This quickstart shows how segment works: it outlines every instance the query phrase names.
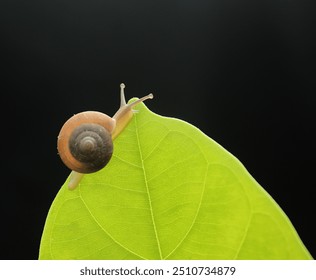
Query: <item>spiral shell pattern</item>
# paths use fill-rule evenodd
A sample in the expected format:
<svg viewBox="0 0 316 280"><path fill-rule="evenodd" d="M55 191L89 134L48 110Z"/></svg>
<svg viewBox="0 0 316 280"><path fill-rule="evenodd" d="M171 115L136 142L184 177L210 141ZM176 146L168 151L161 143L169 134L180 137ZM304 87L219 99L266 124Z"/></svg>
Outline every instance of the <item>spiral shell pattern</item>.
<svg viewBox="0 0 316 280"><path fill-rule="evenodd" d="M113 145L110 133L106 129L100 125L96 124L82 124L74 130L70 137L68 145L71 153L75 159L85 164L84 170L74 170L78 172L90 173L95 172L103 168L109 161L112 155L113 151Z"/></svg>
<svg viewBox="0 0 316 280"><path fill-rule="evenodd" d="M103 168L108 163L111 158L113 151L112 135L111 134L115 126L115 120L103 113L92 111L86 111L73 116L63 126L59 134L57 144L58 152L64 164L72 170L81 173L93 173Z"/></svg>

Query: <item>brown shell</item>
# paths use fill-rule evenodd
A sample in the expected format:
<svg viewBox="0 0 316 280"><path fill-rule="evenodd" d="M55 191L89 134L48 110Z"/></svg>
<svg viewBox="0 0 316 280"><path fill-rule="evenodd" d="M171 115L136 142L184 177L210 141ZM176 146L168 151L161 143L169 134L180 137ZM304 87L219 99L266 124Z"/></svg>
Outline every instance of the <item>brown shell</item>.
<svg viewBox="0 0 316 280"><path fill-rule="evenodd" d="M80 173L87 173L96 172L90 170L85 163L77 160L72 154L69 148L69 141L73 131L78 127L83 124L91 124L89 123L97 124L104 127L111 135L115 127L116 122L113 118L103 113L95 111L87 111L76 114L66 121L60 131L57 142L57 147L59 155L66 166L72 170L76 171Z"/></svg>

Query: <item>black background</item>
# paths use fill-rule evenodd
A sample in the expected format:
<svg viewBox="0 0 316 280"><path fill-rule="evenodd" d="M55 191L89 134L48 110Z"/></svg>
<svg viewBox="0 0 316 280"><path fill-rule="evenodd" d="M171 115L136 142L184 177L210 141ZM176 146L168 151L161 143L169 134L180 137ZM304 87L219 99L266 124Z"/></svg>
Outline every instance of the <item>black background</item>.
<svg viewBox="0 0 316 280"><path fill-rule="evenodd" d="M75 113L86 110L98 110L113 116L119 105L119 83L125 82L127 99L135 96L140 97L150 92L154 92L155 98L145 103L151 110L162 115L179 118L192 123L239 158L253 176L272 196L288 215L309 251L316 257L314 213L315 209L315 111L315 31L313 1L249 0L210 0L154 1L137 0L131 1L106 0L5 1L0 3L2 87L1 94L2 116L2 173L1 210L1 244L0 258L5 259L36 259L45 218L52 201L69 172L57 156L56 137L65 120Z"/></svg>

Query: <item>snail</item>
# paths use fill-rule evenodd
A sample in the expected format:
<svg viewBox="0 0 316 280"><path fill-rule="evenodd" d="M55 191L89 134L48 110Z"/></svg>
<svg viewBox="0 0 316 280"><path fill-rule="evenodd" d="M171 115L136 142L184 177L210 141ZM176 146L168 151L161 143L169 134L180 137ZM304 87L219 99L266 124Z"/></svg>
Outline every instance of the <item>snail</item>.
<svg viewBox="0 0 316 280"><path fill-rule="evenodd" d="M72 170L68 186L70 190L75 189L78 185L84 174L96 172L100 170L107 165L111 158L113 151L113 141L124 129L131 120L133 116L133 107L139 103L153 98L153 94L149 94L129 104L126 103L124 91L125 86L122 82L120 86L120 94L121 102L119 110L111 117L103 113L95 111L87 111L76 114L66 121L59 133L57 143L58 154L65 165Z"/></svg>

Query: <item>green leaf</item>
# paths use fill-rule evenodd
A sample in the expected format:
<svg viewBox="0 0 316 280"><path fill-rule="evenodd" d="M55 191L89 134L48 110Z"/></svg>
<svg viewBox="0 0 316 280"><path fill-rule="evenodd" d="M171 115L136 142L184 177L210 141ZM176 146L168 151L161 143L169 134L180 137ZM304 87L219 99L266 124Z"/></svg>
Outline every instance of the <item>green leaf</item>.
<svg viewBox="0 0 316 280"><path fill-rule="evenodd" d="M145 105L141 104L136 107L139 111L125 130L115 141L114 154L109 164L101 171L85 176L77 189L70 192L67 187L67 180L55 198L48 215L43 234L40 249L40 259L312 259L311 254L307 251L289 220L276 203L250 175L240 162L222 147L195 127L181 120L159 116L148 110Z"/></svg>

